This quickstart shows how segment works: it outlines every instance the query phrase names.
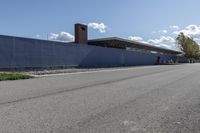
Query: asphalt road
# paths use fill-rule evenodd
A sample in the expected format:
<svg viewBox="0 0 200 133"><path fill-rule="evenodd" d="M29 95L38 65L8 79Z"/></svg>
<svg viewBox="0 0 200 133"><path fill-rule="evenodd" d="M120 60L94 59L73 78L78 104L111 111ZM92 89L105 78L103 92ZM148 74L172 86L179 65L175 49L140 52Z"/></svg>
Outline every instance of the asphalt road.
<svg viewBox="0 0 200 133"><path fill-rule="evenodd" d="M83 133L169 133L196 133L200 132L200 64L186 64L182 65L160 66L150 66L108 70L72 74L56 75L48 77L43 77L26 80L14 81L8 81L0 82L0 133Z"/></svg>

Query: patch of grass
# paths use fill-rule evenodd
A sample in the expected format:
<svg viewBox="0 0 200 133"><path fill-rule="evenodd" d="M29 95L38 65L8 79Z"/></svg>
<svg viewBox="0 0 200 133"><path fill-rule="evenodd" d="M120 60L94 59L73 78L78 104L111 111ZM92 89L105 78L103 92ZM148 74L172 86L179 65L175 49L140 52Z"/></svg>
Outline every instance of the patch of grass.
<svg viewBox="0 0 200 133"><path fill-rule="evenodd" d="M27 79L34 78L32 76L23 74L15 73L10 73L2 72L4 73L0 73L0 81L10 80L14 80Z"/></svg>

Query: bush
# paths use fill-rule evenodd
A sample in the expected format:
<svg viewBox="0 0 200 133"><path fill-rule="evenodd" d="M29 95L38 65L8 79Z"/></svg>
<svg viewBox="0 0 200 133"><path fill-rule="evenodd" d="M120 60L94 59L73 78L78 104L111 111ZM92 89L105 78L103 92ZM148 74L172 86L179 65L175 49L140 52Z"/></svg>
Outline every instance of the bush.
<svg viewBox="0 0 200 133"><path fill-rule="evenodd" d="M15 73L7 73L3 72L5 73L0 73L0 81L11 80L15 80L24 79L28 79L32 78L32 76L23 74Z"/></svg>

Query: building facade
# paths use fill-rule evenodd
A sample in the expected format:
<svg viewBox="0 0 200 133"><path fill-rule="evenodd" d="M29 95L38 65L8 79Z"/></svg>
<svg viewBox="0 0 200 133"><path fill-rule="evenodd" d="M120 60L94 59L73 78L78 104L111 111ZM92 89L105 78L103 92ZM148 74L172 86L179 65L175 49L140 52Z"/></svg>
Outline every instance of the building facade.
<svg viewBox="0 0 200 133"><path fill-rule="evenodd" d="M158 63L158 57L160 62L167 61L180 61L184 58L176 55L180 53L180 52L172 50L168 50L156 47L152 47L147 45L144 45L117 38L102 39L94 40L87 40L87 27L80 24L76 24L75 29L75 42L68 43L52 41L33 39L18 37L0 35L0 69L9 69L42 68L69 67L106 67L121 66L144 65L152 65Z"/></svg>

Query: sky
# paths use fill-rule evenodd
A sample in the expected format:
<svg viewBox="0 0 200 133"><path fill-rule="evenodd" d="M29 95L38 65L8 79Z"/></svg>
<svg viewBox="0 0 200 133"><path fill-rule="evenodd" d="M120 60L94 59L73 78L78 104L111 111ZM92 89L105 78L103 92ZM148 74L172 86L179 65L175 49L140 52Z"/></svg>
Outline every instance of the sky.
<svg viewBox="0 0 200 133"><path fill-rule="evenodd" d="M178 34L182 32L191 37L193 37L200 44L200 19L199 14L200 10L199 6L200 4L200 0L1 0L0 5L0 35L8 35L32 38L45 39L61 41L74 41L74 23L82 23L88 25L89 29L89 39L111 37L119 37L127 39L139 41L153 45L166 48L177 49L175 43L175 39Z"/></svg>

